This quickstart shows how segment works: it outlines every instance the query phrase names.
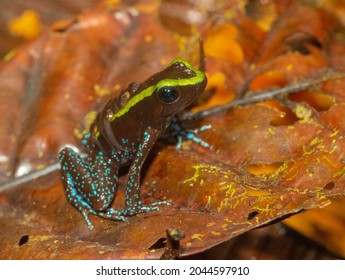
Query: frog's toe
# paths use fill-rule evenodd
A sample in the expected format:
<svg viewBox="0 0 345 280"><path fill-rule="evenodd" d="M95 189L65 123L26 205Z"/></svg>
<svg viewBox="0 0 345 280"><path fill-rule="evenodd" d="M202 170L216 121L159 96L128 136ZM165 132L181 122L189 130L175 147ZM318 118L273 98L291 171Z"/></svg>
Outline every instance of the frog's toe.
<svg viewBox="0 0 345 280"><path fill-rule="evenodd" d="M127 220L127 216L126 218L122 210L121 211L111 208L110 208L106 210L107 211L103 213L103 212L98 215L102 217L104 217L102 218L113 220L126 222Z"/></svg>
<svg viewBox="0 0 345 280"><path fill-rule="evenodd" d="M141 204L136 206L130 207L127 208L123 210L122 214L126 216L133 216L142 213L146 213L152 211L156 211L160 210L160 205L173 205L169 202L165 201L158 201L147 205L143 205Z"/></svg>
<svg viewBox="0 0 345 280"><path fill-rule="evenodd" d="M167 201L156 201L158 202L154 202L149 205L149 206L153 207L157 206L159 209L158 205L169 205L169 206L173 204Z"/></svg>
<svg viewBox="0 0 345 280"><path fill-rule="evenodd" d="M94 227L91 222L88 216L89 213L94 214L93 211L91 211L87 209L82 209L84 210L80 210L80 211L84 218L85 222L86 222L89 229L89 230L93 230L94 228Z"/></svg>
<svg viewBox="0 0 345 280"><path fill-rule="evenodd" d="M135 210L137 211L135 212L142 213L153 211L157 211L161 210L160 207L160 205L173 205L169 202L165 201L158 201L147 205L143 205L139 207Z"/></svg>
<svg viewBox="0 0 345 280"><path fill-rule="evenodd" d="M177 137L177 143L176 147L179 149L181 148L183 140L185 139L190 140L200 145L205 148L209 148L211 147L210 144L203 140L197 136L197 133L202 132L211 128L211 125L205 125L197 129L191 130L182 130L178 136Z"/></svg>
<svg viewBox="0 0 345 280"><path fill-rule="evenodd" d="M205 131L212 128L212 127L209 123L208 125L204 125L199 128L193 130L195 134L196 133L197 133Z"/></svg>
<svg viewBox="0 0 345 280"><path fill-rule="evenodd" d="M186 135L186 139L191 140L196 143L202 146L202 147L209 148L210 146L210 144L200 138L196 136L196 134L192 132L188 132Z"/></svg>

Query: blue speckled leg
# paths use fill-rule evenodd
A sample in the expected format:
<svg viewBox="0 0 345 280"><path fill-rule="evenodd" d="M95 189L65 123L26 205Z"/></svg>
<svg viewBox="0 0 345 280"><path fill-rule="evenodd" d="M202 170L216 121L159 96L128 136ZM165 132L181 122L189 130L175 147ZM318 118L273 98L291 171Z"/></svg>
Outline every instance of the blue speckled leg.
<svg viewBox="0 0 345 280"><path fill-rule="evenodd" d="M105 157L101 151L96 155L92 155L84 160L74 151L70 148L65 148L60 151L59 157L61 165L62 179L65 188L65 192L68 200L72 205L82 213L89 228L92 229L93 227L88 217L88 214L98 215L102 217L105 215L104 212L111 204L116 193L116 188L118 179L117 174L118 169L111 160ZM116 216L114 211L111 219L120 220L125 220L121 215Z"/></svg>
<svg viewBox="0 0 345 280"><path fill-rule="evenodd" d="M74 151L70 148L65 148L61 150L59 155L61 164L62 180L64 184L66 195L69 203L81 212L89 228L92 230L93 226L88 218L88 214L96 215L108 219L126 221L126 217L154 210L159 210L158 204L170 204L164 201L156 202L143 206L140 197L140 179L142 166L145 160L147 155L158 138L159 133L155 130L151 129L147 129L144 133L142 142L137 149L137 151L129 170L125 199L125 208L120 210L109 208L116 194L118 180L117 173L118 169L111 159L107 158L101 151L97 155L91 154L88 158L83 159Z"/></svg>
<svg viewBox="0 0 345 280"><path fill-rule="evenodd" d="M196 136L197 133L202 132L206 130L211 128L211 125L205 125L197 129L191 130L185 128L176 116L172 120L170 127L170 133L171 137L176 137L177 141L177 143L176 148L180 149L182 145L182 143L184 139L191 140L196 143L206 148L210 148L210 146L208 143L204 141L200 138Z"/></svg>
<svg viewBox="0 0 345 280"><path fill-rule="evenodd" d="M153 210L159 210L158 205L163 204L170 205L170 203L163 201L155 202L148 205L142 205L142 202L140 198L140 186L141 188L140 180L140 176L142 167L145 160L150 151L160 135L158 131L148 128L144 133L142 143L138 146L137 152L129 169L125 204L126 202L126 208L124 211L126 215L133 215L146 212Z"/></svg>

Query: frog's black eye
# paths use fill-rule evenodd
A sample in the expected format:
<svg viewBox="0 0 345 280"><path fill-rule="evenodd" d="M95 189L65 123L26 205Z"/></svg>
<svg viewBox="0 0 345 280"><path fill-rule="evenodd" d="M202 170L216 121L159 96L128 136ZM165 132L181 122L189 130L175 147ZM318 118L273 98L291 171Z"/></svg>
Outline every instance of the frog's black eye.
<svg viewBox="0 0 345 280"><path fill-rule="evenodd" d="M158 90L158 95L160 99L163 103L173 103L179 99L179 92L177 88L169 86L165 86L167 87L163 87Z"/></svg>

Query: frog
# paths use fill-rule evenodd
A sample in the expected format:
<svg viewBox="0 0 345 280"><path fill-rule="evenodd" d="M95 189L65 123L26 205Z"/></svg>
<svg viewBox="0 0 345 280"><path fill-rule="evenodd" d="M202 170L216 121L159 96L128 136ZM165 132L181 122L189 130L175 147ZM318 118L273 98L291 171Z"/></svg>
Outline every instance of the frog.
<svg viewBox="0 0 345 280"><path fill-rule="evenodd" d="M161 205L171 205L166 201L158 201L145 205L142 201L140 193L141 187L141 173L144 162L157 140L163 137L168 127L174 131L173 133L180 143L184 139L192 140L204 147L209 147L206 142L197 137L198 130L188 130L178 120L177 114L184 110L194 102L204 91L207 84L207 77L202 69L196 69L188 62L182 59L175 59L163 70L154 74L142 83L133 82L116 97L108 101L90 126L89 132L84 135L81 141L86 151L86 156L82 156L71 147L63 147L59 153L59 160L61 167L61 176L64 189L68 202L78 210L83 216L89 229L94 229L89 217L90 214L111 220L120 221L127 221L129 217L148 212L160 210ZM115 209L111 207L117 193L119 182L119 169L125 166L129 166L126 186L124 207L120 209ZM199 130L204 131L205 127Z"/></svg>

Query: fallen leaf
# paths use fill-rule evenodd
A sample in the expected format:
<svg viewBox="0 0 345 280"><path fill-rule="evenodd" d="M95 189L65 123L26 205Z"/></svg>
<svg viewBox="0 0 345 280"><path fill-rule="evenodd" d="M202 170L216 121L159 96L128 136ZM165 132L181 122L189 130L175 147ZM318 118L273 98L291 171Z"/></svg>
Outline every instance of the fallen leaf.
<svg viewBox="0 0 345 280"><path fill-rule="evenodd" d="M164 18L171 2L163 0L160 7L154 1L143 1L130 7L104 3L70 20L56 24L34 41L18 48L7 61L0 63L0 104L3 117L0 126L0 168L2 181L34 171L55 162L59 149L67 144L83 149L78 138L89 122L90 111L97 111L131 82L139 82L161 69L174 58L183 57L198 65L198 37L222 30L207 38L210 49L215 40L227 56L230 52L219 43L230 25L230 46L238 51L231 60L207 52L206 69L210 82L207 90L216 94L209 99L212 105L222 104L224 100L247 98L256 93L251 90L284 85L326 76L325 81L303 91L281 96L274 100L233 108L202 119L198 125L211 125L211 129L200 133L200 137L212 146L208 149L186 140L180 150L162 141L157 144L146 162L142 178L142 196L144 203L160 200L169 201L172 205L162 206L160 210L132 217L126 222L109 221L93 216L89 217L96 229L90 231L80 213L67 203L58 171L14 188L3 190L0 194L0 259L158 259L164 252L165 229L175 228L186 236L180 242L180 256L188 256L205 250L241 234L308 209L321 208L331 204L334 198L344 195L344 100L344 78L326 79L334 73L343 71L344 42L339 39L343 32L341 25L329 12L292 1L291 6L275 3L275 23L264 28L231 1L220 1L216 11L218 21L214 23L214 10L204 4L180 4L180 9L200 11L202 20L183 21L183 30L178 34ZM121 180L113 207L120 208L124 205L125 174Z"/></svg>

